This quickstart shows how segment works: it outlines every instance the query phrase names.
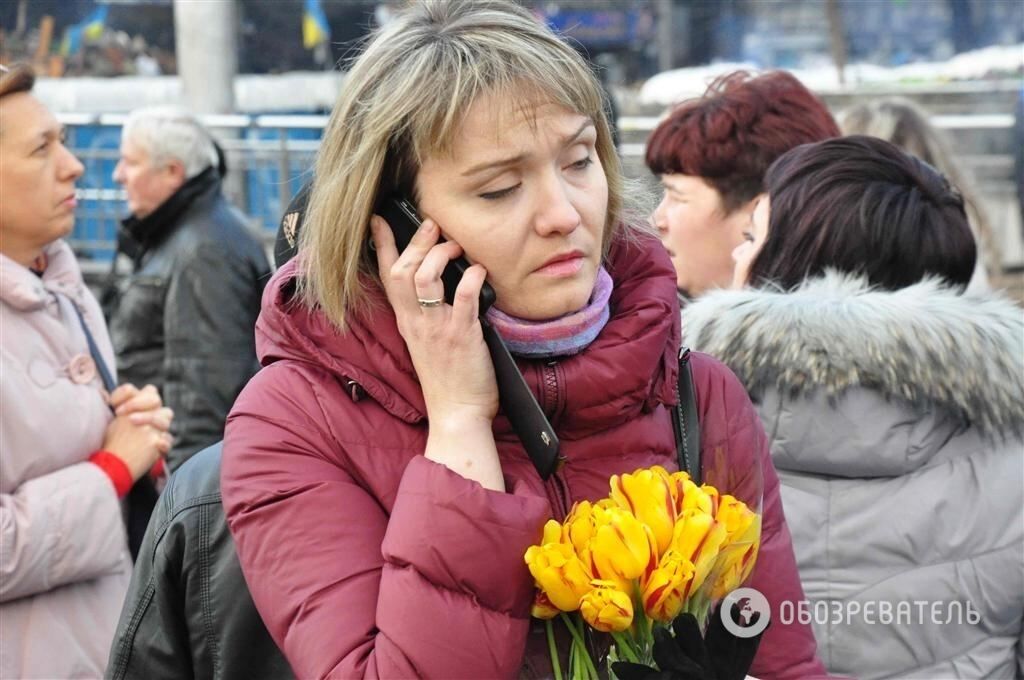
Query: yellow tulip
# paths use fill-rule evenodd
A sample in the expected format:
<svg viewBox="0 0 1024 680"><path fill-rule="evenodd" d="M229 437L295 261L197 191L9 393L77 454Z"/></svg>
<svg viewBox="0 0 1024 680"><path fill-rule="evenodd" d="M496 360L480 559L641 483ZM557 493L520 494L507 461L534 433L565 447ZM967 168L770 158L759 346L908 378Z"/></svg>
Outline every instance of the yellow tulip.
<svg viewBox="0 0 1024 680"><path fill-rule="evenodd" d="M530 546L525 555L525 560L538 586L548 597L551 603L561 611L574 611L579 608L580 599L591 589L590 582L593 576L588 568L574 552L572 546L566 543L556 543L552 542L539 546Z"/></svg>
<svg viewBox="0 0 1024 680"><path fill-rule="evenodd" d="M725 526L710 515L698 509L691 508L684 511L674 528L672 547L684 558L690 561L694 567L694 575L684 594L687 597L702 586L705 580L715 567L719 552L726 536Z"/></svg>
<svg viewBox="0 0 1024 680"><path fill-rule="evenodd" d="M661 557L658 567L644 580L642 594L643 607L648 617L666 623L675 619L682 609L689 584L694 576L694 565L675 550L670 549Z"/></svg>
<svg viewBox="0 0 1024 680"><path fill-rule="evenodd" d="M749 509L745 504L729 494L725 494L719 499L716 519L725 525L728 540L733 541L737 540L746 533L758 515Z"/></svg>
<svg viewBox="0 0 1024 680"><path fill-rule="evenodd" d="M719 512L720 519L727 531L726 545L721 554L717 568L719 573L712 594L712 599L719 599L742 585L749 577L756 561L759 549L761 526L761 517L747 508L744 504L729 496L723 496L723 502Z"/></svg>
<svg viewBox="0 0 1024 680"><path fill-rule="evenodd" d="M607 509L607 523L600 525L590 543L591 557L597 570L596 576L606 580L627 581L637 578L657 565L656 541L649 527L641 522L631 513L620 508Z"/></svg>
<svg viewBox="0 0 1024 680"><path fill-rule="evenodd" d="M710 515L717 517L720 505L720 495L716 487L704 483L700 488L709 498L711 506L708 510Z"/></svg>
<svg viewBox="0 0 1024 680"><path fill-rule="evenodd" d="M589 551L589 544L603 518L603 510L587 501L581 501L573 506L563 525L565 538L574 548L576 552L585 562L589 562L589 557L586 556Z"/></svg>
<svg viewBox="0 0 1024 680"><path fill-rule="evenodd" d="M647 525L655 536L658 554L663 554L668 548L671 541L676 514L669 474L658 465L648 469L638 470L631 474L615 475L610 480L611 493L610 498L621 508L629 511L640 521Z"/></svg>
<svg viewBox="0 0 1024 680"><path fill-rule="evenodd" d="M634 613L631 597L619 589L613 581L595 580L590 584L594 587L582 598L580 609L583 619L593 628L602 632L620 632L629 628L632 622Z"/></svg>
<svg viewBox="0 0 1024 680"><path fill-rule="evenodd" d="M546 620L551 619L558 615L560 610L554 605L543 591L537 590L534 602L531 608L531 615L536 618Z"/></svg>
<svg viewBox="0 0 1024 680"><path fill-rule="evenodd" d="M551 543L560 543L564 542L564 531L563 526L554 519L550 519L544 525L541 545L545 545Z"/></svg>
<svg viewBox="0 0 1024 680"><path fill-rule="evenodd" d="M699 487L692 481L686 472L675 472L670 477L670 484L677 517L681 515L685 510L697 509L710 514L714 514L712 497L706 490L710 489L717 495L717 490L706 485Z"/></svg>
<svg viewBox="0 0 1024 680"><path fill-rule="evenodd" d="M674 504L678 515L678 509L682 498L685 492L685 484L688 483L692 484L691 478L687 472L682 471L669 474L668 481Z"/></svg>

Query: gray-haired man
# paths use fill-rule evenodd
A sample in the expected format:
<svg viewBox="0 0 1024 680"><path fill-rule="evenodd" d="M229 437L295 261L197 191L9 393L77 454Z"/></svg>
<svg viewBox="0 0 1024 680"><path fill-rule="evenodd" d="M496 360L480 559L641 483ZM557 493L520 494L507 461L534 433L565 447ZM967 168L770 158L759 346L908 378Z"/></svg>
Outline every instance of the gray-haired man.
<svg viewBox="0 0 1024 680"><path fill-rule="evenodd" d="M244 217L227 202L220 189L224 168L223 156L209 132L190 114L176 109L150 108L132 112L123 129L119 161L112 177L124 186L131 215L123 221L118 250L133 261L132 273L110 290L108 315L121 378L139 383L156 385L175 414L175 444L166 461L172 472L197 451L221 439L225 418L238 393L257 369L254 344L254 329L263 288L271 272L262 246L246 226Z"/></svg>

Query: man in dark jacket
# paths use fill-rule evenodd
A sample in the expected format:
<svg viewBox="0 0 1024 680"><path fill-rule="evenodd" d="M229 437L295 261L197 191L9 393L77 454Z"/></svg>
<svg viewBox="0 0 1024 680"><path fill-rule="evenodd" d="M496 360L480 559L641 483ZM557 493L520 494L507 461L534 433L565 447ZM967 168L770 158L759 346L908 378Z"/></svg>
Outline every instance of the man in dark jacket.
<svg viewBox="0 0 1024 680"><path fill-rule="evenodd" d="M258 367L255 356L254 325L259 312L261 293L271 271L262 247L246 226L244 217L228 203L222 193L223 157L210 134L193 116L179 110L145 109L134 112L125 123L114 180L124 185L131 214L123 223L118 250L133 262L133 272L105 295L120 378L139 384L154 384L175 414L174 445L166 460L172 473L192 454L222 438L225 417L239 392Z"/></svg>
<svg viewBox="0 0 1024 680"><path fill-rule="evenodd" d="M221 450L220 443L196 454L170 480L157 506L138 557L110 656L106 677L116 679L205 678L211 680L284 680L292 676L291 669L264 626L246 586L224 516L219 485Z"/></svg>
<svg viewBox="0 0 1024 680"><path fill-rule="evenodd" d="M208 678L212 680L283 680L293 676L290 666L268 633L250 596L224 515L219 484L222 445L221 441L195 455L171 478L157 506L144 537L109 658L107 678L113 680L168 678ZM292 200L281 221L275 248L275 264L280 267L295 255L299 227L304 216L312 183L308 182Z"/></svg>

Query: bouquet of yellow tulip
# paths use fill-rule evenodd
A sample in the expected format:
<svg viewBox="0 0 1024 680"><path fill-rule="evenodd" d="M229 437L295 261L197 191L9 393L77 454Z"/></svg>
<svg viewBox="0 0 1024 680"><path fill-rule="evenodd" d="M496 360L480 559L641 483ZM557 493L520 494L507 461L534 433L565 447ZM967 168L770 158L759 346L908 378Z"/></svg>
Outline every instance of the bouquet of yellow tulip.
<svg viewBox="0 0 1024 680"><path fill-rule="evenodd" d="M610 478L610 496L595 503L584 501L575 504L562 524L552 519L545 524L542 542L527 549L525 560L539 588L531 614L546 621L549 645L556 678L562 678L552 619L559 616L568 627L572 640L569 657L570 678L598 678L596 665L587 649L584 623L613 637L608 663L619 660L652 664L653 633L656 627L667 628L680 613L692 613L703 626L711 604L738 587L749 577L758 553L761 517L744 503L710 485L696 486L685 472L670 473L658 466Z"/></svg>

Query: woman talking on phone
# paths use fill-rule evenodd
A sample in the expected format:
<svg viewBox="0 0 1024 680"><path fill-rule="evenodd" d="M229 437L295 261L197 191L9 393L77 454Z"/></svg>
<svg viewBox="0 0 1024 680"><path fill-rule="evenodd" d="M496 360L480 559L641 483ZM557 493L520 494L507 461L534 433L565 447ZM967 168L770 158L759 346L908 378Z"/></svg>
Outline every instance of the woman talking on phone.
<svg viewBox="0 0 1024 680"><path fill-rule="evenodd" d="M670 408L676 402L679 326L674 272L662 247L625 206L624 182L605 118L599 85L580 56L517 4L496 0L442 1L413 4L377 34L352 65L323 139L298 254L268 285L256 334L263 368L242 393L227 423L222 479L224 507L256 605L298 677L534 677L550 674L543 633L530 632L533 582L522 557L549 517L563 518L573 502L605 495L610 475L656 464L675 469L676 451ZM704 355L692 359L706 466L728 465L738 479L763 476L765 537L752 584L774 602L802 597L762 427L743 389L727 369ZM486 279L497 295L487 318L508 344L528 385L561 441L562 466L543 481L500 408L495 372L478 316L480 291ZM760 677L805 677L823 672L809 627L774 625L767 630L751 672ZM374 211L393 193L412 201L424 222L400 253L391 226ZM447 263L462 256L471 263L450 300L440 277Z"/></svg>

